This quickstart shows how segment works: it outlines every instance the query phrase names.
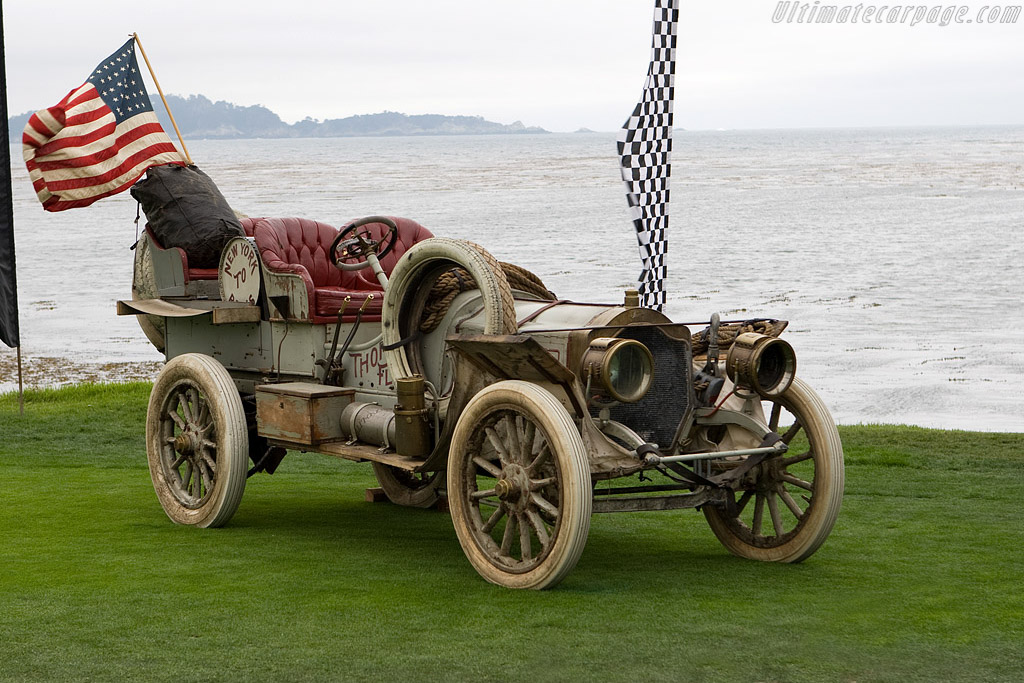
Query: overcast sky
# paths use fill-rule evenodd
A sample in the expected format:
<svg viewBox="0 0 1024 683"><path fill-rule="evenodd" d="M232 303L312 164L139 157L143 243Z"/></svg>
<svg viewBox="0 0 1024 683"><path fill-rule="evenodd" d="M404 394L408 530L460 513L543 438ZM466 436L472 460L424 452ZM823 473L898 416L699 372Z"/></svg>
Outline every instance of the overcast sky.
<svg viewBox="0 0 1024 683"><path fill-rule="evenodd" d="M137 30L166 93L197 94L242 105L263 104L289 122L308 116L323 119L390 110L411 113L471 114L507 124L515 120L557 131L618 129L639 97L649 61L653 0L335 0L325 2L246 0L179 0L157 3L8 0L3 4L10 113L50 107L85 79L92 68ZM677 127L696 129L828 126L1024 124L1024 15L1012 24L980 24L975 18L986 2L967 3L960 24L905 23L792 23L772 21L780 3L771 0L681 1L675 108Z"/></svg>

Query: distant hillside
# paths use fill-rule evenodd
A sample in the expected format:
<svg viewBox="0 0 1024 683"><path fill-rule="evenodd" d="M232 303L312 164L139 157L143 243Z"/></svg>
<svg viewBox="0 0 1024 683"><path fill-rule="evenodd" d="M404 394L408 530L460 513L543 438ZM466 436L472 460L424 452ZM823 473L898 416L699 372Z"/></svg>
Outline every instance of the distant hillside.
<svg viewBox="0 0 1024 683"><path fill-rule="evenodd" d="M307 118L294 124L286 124L274 113L262 105L240 106L224 101L213 102L203 95L192 95L185 97L170 94L167 98L183 136L188 139L336 137L534 133L548 133L540 127L528 127L518 121L508 125L488 121L479 116L411 115L394 112L387 112L321 121ZM9 118L10 140L18 141L31 112ZM154 100L157 114L168 133L174 138L173 128L159 100Z"/></svg>

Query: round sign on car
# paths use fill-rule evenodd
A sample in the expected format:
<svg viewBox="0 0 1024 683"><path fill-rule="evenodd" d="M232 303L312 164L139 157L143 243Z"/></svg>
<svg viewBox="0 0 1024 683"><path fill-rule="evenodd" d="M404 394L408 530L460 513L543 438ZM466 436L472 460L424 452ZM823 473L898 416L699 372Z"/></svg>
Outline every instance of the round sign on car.
<svg viewBox="0 0 1024 683"><path fill-rule="evenodd" d="M224 301L257 304L260 288L260 267L256 247L251 238L238 237L230 241L223 249L218 275L221 298Z"/></svg>

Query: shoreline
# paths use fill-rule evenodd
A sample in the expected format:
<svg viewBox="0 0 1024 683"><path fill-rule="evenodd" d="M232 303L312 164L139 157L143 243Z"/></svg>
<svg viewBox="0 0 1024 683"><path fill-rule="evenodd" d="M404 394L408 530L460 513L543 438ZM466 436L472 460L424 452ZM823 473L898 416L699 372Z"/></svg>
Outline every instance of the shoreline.
<svg viewBox="0 0 1024 683"><path fill-rule="evenodd" d="M89 362L54 356L23 356L22 363L25 391L34 390L59 389L85 384L97 384L112 385L141 381L153 382L163 366L163 361L129 361ZM17 373L17 358L14 349L2 348L0 352L0 398L18 394ZM909 422L862 422L853 423L836 423L840 427L906 427L940 431L960 431L972 433L992 433L1015 434L1020 433L1009 429L978 429L946 428L922 425Z"/></svg>
<svg viewBox="0 0 1024 683"><path fill-rule="evenodd" d="M23 387L26 391L33 389L57 389L83 383L114 384L138 381L153 381L164 363L157 361L129 361L89 362L54 356L31 356L23 354L22 362ZM0 395L18 392L18 373L16 352L12 349L4 349L0 356Z"/></svg>

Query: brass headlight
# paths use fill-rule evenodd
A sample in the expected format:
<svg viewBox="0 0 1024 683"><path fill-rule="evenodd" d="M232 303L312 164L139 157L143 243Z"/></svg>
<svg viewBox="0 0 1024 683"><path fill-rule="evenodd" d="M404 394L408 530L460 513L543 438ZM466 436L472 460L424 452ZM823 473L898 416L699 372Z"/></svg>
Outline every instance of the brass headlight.
<svg viewBox="0 0 1024 683"><path fill-rule="evenodd" d="M619 402L630 403L638 401L644 397L650 388L654 372L652 355L646 346L639 341L615 338L599 338L592 341L583 356L581 366L581 377L585 380L590 378L591 390Z"/></svg>
<svg viewBox="0 0 1024 683"><path fill-rule="evenodd" d="M728 376L736 385L752 389L762 396L769 397L780 395L788 389L795 375L796 369L796 359L794 351L787 341L754 332L747 332L737 336L728 353L726 361L726 368Z"/></svg>

